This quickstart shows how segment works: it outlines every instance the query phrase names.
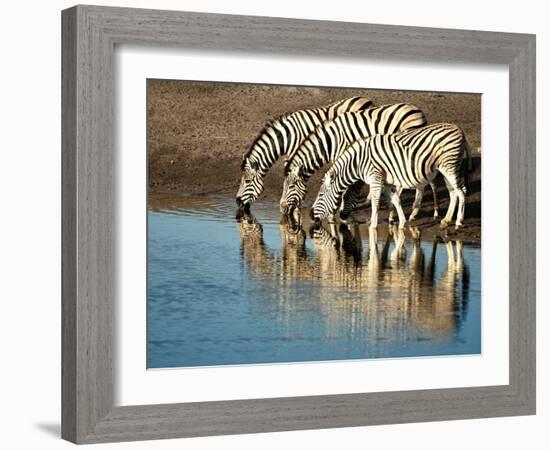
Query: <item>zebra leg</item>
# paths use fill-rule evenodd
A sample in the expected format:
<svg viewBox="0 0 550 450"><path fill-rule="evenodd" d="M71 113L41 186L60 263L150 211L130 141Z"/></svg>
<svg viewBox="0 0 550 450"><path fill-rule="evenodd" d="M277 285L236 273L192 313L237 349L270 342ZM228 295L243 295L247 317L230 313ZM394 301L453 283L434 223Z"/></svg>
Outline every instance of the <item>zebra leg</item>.
<svg viewBox="0 0 550 450"><path fill-rule="evenodd" d="M390 200L397 212L399 220L399 228L400 230L404 228L406 222L406 218L404 214L403 210L401 206L399 194L401 193L402 189L397 190L397 191L393 188L389 188Z"/></svg>
<svg viewBox="0 0 550 450"><path fill-rule="evenodd" d="M329 226L329 230L330 234L334 240L335 242L339 242L339 236L335 223L330 223Z"/></svg>
<svg viewBox="0 0 550 450"><path fill-rule="evenodd" d="M439 217L439 209L437 191L437 186L435 182L436 181L433 181L429 183L432 191L433 197L433 216L435 220Z"/></svg>
<svg viewBox="0 0 550 450"><path fill-rule="evenodd" d="M365 203L367 206L370 202L371 204L372 196L370 190L370 189L369 187L369 192L366 199Z"/></svg>
<svg viewBox="0 0 550 450"><path fill-rule="evenodd" d="M440 226L442 228L447 228L448 224L452 221L452 218L454 214L454 210L456 206L457 198L456 190L452 183L448 180L446 175L444 173L446 186L449 192L450 200L449 207L445 216L442 220Z"/></svg>
<svg viewBox="0 0 550 450"><path fill-rule="evenodd" d="M432 247L429 260L426 265L424 272L424 279L430 283L434 283L435 267L436 267L435 262L436 262L438 242L437 238L432 239Z"/></svg>
<svg viewBox="0 0 550 450"><path fill-rule="evenodd" d="M415 227L411 227L410 231L413 238L413 247L411 255L408 263L410 270L416 273L423 270L423 252L421 246L421 235L419 229Z"/></svg>
<svg viewBox="0 0 550 450"><path fill-rule="evenodd" d="M388 198L389 201L390 199L389 206L390 210L388 218L388 222L389 224L393 224L395 219L394 220L395 213L395 209L393 203L391 203L391 198ZM399 196L401 195L403 189L404 188L400 187L396 189Z"/></svg>
<svg viewBox="0 0 550 450"><path fill-rule="evenodd" d="M378 242L377 231L376 229L369 229L369 247L372 251L373 248L376 252L377 253L378 252L378 248L377 246Z"/></svg>
<svg viewBox="0 0 550 450"><path fill-rule="evenodd" d="M453 241L449 240L446 244L447 254L448 257L447 266L448 271L455 271L455 261L454 252Z"/></svg>
<svg viewBox="0 0 550 450"><path fill-rule="evenodd" d="M461 240L457 240L455 243L456 249L456 269L457 273L463 273L464 268L462 267L464 266L463 261L463 244Z"/></svg>
<svg viewBox="0 0 550 450"><path fill-rule="evenodd" d="M414 242L420 241L421 233L418 227L409 227L409 230L411 234L411 236Z"/></svg>
<svg viewBox="0 0 550 450"><path fill-rule="evenodd" d="M376 228L378 224L378 211L380 202L380 198L382 190L382 184L377 182L373 182L375 183L370 184L371 198L372 205L371 214L371 219L370 223L369 228Z"/></svg>
<svg viewBox="0 0 550 450"><path fill-rule="evenodd" d="M446 228L451 222L454 215L454 211L456 207L457 199L457 194L455 189L451 188L450 192L449 190L450 200L449 207L447 212L445 216L441 222L441 228Z"/></svg>
<svg viewBox="0 0 550 450"><path fill-rule="evenodd" d="M416 187L415 199L412 207L412 211L410 215L408 220L411 221L415 219L419 211L421 205L425 187L426 186Z"/></svg>
<svg viewBox="0 0 550 450"><path fill-rule="evenodd" d="M441 223L442 227L446 227L451 222L454 215L454 211L458 200L459 205L455 227L457 229L463 226L462 222L464 215L465 195L466 189L463 180L457 176L455 172L448 174L443 172L446 184L451 196L449 208L445 217Z"/></svg>
<svg viewBox="0 0 550 450"><path fill-rule="evenodd" d="M369 228L369 250L367 266L367 280L369 285L374 285L378 279L380 268L380 255L378 249L378 239L377 232L376 228Z"/></svg>
<svg viewBox="0 0 550 450"><path fill-rule="evenodd" d="M390 210L388 218L388 222L390 225L394 223L395 219L395 209L393 208L393 204L390 204Z"/></svg>
<svg viewBox="0 0 550 450"><path fill-rule="evenodd" d="M458 198L458 207L457 218L455 226L456 230L457 229L461 228L463 225L464 214L465 204L465 193L466 189L467 188L463 187L461 188L457 188L456 190Z"/></svg>
<svg viewBox="0 0 550 450"><path fill-rule="evenodd" d="M400 227L396 235L394 235L395 247L390 256L390 260L393 264L400 260L404 261L406 257L405 236L403 229Z"/></svg>

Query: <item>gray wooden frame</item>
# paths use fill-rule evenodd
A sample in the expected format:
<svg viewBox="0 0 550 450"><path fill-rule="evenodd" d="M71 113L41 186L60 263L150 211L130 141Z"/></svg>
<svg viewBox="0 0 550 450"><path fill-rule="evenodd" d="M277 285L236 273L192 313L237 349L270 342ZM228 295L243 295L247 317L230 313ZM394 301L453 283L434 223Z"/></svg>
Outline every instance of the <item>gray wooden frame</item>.
<svg viewBox="0 0 550 450"><path fill-rule="evenodd" d="M62 208L62 438L78 443L86 443L260 432L534 414L535 408L535 41L534 35L225 15L88 6L76 6L62 12ZM510 351L509 384L498 386L227 401L114 407L112 362L114 295L113 231L114 227L113 59L114 45L132 43L273 54L315 55L327 58L354 58L377 57L424 61L505 64L509 67L510 95L510 275L509 281Z"/></svg>

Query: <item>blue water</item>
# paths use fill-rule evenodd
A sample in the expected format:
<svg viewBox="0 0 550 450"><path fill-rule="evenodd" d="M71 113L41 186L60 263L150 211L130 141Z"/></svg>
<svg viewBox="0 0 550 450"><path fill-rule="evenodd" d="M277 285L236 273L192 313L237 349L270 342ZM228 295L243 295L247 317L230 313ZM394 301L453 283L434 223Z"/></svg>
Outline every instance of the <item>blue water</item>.
<svg viewBox="0 0 550 450"><path fill-rule="evenodd" d="M279 224L278 204L257 202L253 207L255 216L241 223L235 221L233 199L219 196L175 196L158 194L151 197L148 214L147 368L179 367L443 355L479 354L481 350L480 248L456 242L446 243L432 239L420 240L415 229L401 233L381 224L375 236L364 227L327 227L310 236L309 232L292 230Z"/></svg>

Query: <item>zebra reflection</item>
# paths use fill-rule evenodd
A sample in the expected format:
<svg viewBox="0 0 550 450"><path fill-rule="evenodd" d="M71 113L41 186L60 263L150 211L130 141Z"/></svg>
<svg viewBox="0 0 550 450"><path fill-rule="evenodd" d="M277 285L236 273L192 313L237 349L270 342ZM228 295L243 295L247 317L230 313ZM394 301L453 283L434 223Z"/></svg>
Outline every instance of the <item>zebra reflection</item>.
<svg viewBox="0 0 550 450"><path fill-rule="evenodd" d="M312 281L314 271L311 259L306 249L306 236L304 230L291 224L283 223L279 225L280 230L282 253L278 255L267 247L263 238L263 227L251 213L244 215L238 222L241 244L241 257L247 268L253 276L276 283L292 283L297 280L306 281Z"/></svg>
<svg viewBox="0 0 550 450"><path fill-rule="evenodd" d="M384 342L391 343L422 339L450 339L466 317L469 285L469 271L463 257L462 241L441 242L434 237L430 245L422 244L420 231L415 228L403 230L391 225L381 233L376 229L362 229L357 225L333 224L327 227L314 227L309 233L311 244L307 246L308 238L302 227L285 224L279 226L282 247L280 252L270 249L263 240L263 227L252 215L239 223L242 259L252 281L259 280L285 286L283 293L284 299L274 306L278 308L280 317L288 317L306 306L322 318L325 336L329 338L344 333L355 339L378 340L381 344L374 347L384 356ZM435 265L438 259L445 258L446 265ZM368 231L368 236L362 236L362 232Z"/></svg>

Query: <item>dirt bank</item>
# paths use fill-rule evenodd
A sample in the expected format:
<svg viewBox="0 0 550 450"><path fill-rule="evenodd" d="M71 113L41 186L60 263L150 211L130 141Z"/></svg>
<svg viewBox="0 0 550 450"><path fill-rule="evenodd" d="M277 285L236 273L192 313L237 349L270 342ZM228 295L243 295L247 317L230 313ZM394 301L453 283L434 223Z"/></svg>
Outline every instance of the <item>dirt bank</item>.
<svg viewBox="0 0 550 450"><path fill-rule="evenodd" d="M463 128L473 148L480 148L480 96L476 94L449 94L414 92L331 88L304 88L264 85L148 80L148 123L149 187L154 190L173 190L197 193L218 192L235 193L238 187L240 176L240 165L242 154L246 152L259 131L267 121L287 112L309 107L318 107L349 96L362 95L371 98L376 105L400 102L408 102L416 105L424 110L430 122L452 122ZM279 198L282 172L279 162L271 171L266 180L265 198Z"/></svg>

